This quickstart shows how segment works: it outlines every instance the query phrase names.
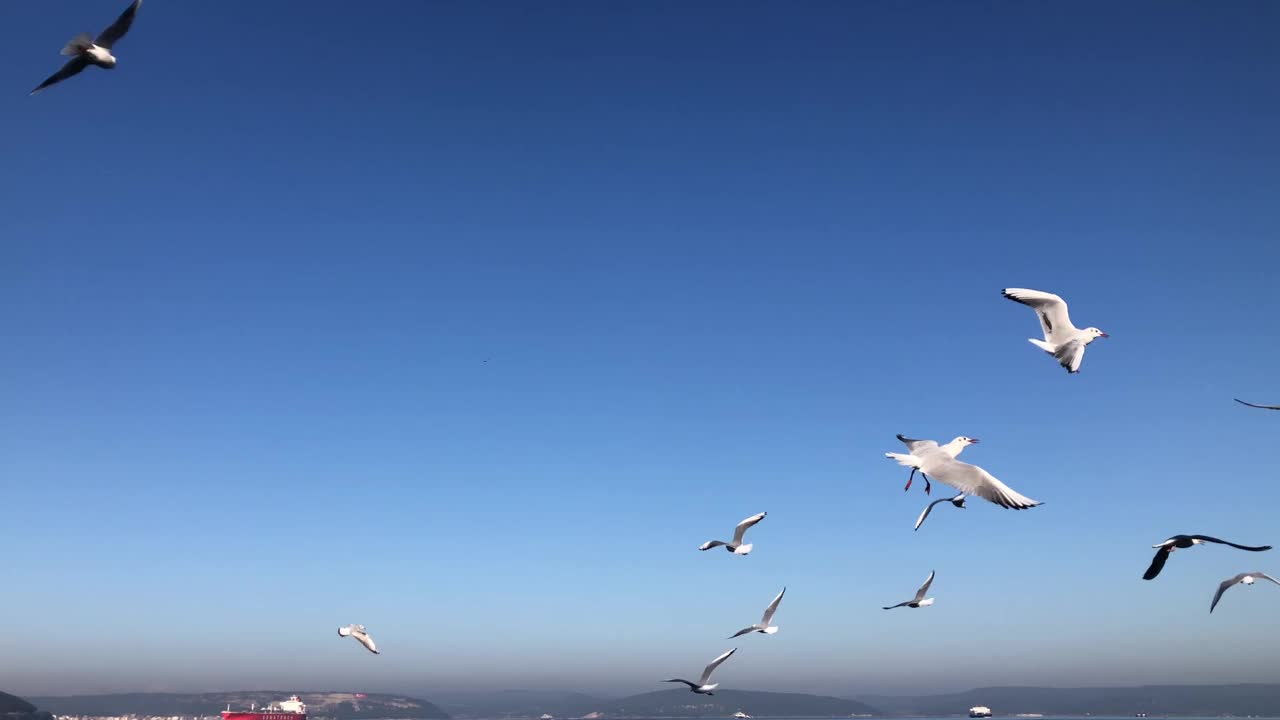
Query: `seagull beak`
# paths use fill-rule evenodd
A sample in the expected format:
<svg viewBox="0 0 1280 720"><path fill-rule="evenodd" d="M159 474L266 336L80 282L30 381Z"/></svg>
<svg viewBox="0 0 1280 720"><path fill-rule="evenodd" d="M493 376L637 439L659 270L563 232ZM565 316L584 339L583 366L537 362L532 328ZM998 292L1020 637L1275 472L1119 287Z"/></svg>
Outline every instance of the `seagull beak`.
<svg viewBox="0 0 1280 720"><path fill-rule="evenodd" d="M1101 332L1100 335L1101 338L1109 338L1110 336L1109 334L1105 332Z"/></svg>
<svg viewBox="0 0 1280 720"><path fill-rule="evenodd" d="M980 440L976 438L970 438L971 445L972 444L976 444L980 442Z"/></svg>

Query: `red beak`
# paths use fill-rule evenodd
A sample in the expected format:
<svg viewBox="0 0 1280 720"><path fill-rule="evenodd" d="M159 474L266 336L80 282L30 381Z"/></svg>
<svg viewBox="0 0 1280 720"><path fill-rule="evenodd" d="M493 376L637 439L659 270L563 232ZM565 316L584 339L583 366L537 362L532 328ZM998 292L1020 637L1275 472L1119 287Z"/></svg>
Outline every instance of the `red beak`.
<svg viewBox="0 0 1280 720"><path fill-rule="evenodd" d="M1105 338L1109 338L1110 336L1108 333L1102 332L1100 333L1100 337Z"/></svg>

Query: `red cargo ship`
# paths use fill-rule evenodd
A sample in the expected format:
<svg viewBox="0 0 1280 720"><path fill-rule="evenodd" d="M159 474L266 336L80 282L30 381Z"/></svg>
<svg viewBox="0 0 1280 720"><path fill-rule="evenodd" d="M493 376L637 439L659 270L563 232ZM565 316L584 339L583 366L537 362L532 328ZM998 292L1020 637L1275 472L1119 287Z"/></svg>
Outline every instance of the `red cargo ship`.
<svg viewBox="0 0 1280 720"><path fill-rule="evenodd" d="M223 720L307 720L306 706L297 695L293 695L288 700L270 704L262 710L252 708L248 711L233 711L229 708L221 713Z"/></svg>

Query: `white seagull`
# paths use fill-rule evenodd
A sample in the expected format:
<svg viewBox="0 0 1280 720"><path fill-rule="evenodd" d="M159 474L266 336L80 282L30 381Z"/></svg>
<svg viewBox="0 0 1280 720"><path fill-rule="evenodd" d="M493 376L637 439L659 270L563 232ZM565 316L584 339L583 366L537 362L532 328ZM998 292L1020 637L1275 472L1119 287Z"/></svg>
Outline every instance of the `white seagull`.
<svg viewBox="0 0 1280 720"><path fill-rule="evenodd" d="M689 686L691 691L698 694L713 695L715 690L720 683L708 684L710 677L716 668L736 652L737 648L735 648L722 654L705 667L700 679L697 683L684 679L677 678L665 680L662 682L674 682L683 683Z"/></svg>
<svg viewBox="0 0 1280 720"><path fill-rule="evenodd" d="M142 0L134 0L118 19L92 40L86 32L78 35L65 45L61 52L62 56L71 56L70 60L59 70L30 92L31 96L54 84L78 74L91 64L106 69L113 69L118 62L111 52L112 47L129 31Z"/></svg>
<svg viewBox="0 0 1280 720"><path fill-rule="evenodd" d="M935 601L933 598L924 598L927 593L935 576L935 572L932 570L924 584L919 588L915 596L912 600L904 602L892 606L882 607L886 610L902 607L918 608L931 606Z"/></svg>
<svg viewBox="0 0 1280 720"><path fill-rule="evenodd" d="M1251 403L1243 401L1244 400L1235 399L1236 402L1246 406L1259 409L1276 410L1280 410L1280 405L1264 405Z"/></svg>
<svg viewBox="0 0 1280 720"><path fill-rule="evenodd" d="M956 460L939 447L923 447L915 450L912 454L886 453L886 457L895 460L901 465L918 469L926 478L931 477L946 484L967 495L975 495L1008 509L1025 509L1043 504L1018 493L980 467Z"/></svg>
<svg viewBox="0 0 1280 720"><path fill-rule="evenodd" d="M372 653L376 654L380 654L373 639L368 634L364 626L356 624L340 627L337 634L342 637L353 637Z"/></svg>
<svg viewBox="0 0 1280 720"><path fill-rule="evenodd" d="M1225 591L1237 584L1252 585L1259 579L1264 579L1280 585L1279 581L1265 573L1259 572L1251 572L1247 573L1242 573L1223 581L1219 586L1212 601L1210 610L1211 614Z"/></svg>
<svg viewBox="0 0 1280 720"><path fill-rule="evenodd" d="M919 455L921 451L936 447L947 453L950 457L955 458L969 445L979 443L978 439L961 436L955 438L947 444L939 446L937 442L932 440L924 440L908 438L899 433L896 437L905 444L912 455ZM912 484L917 469L913 467L904 491L908 491ZM925 477L926 484L925 489L926 495L931 493L931 485L929 479Z"/></svg>
<svg viewBox="0 0 1280 720"><path fill-rule="evenodd" d="M748 555L751 551L754 544L743 544L743 539L746 531L766 517L767 512L762 512L741 521L736 527L732 541L727 542L718 540L707 541L697 549L704 551L723 545L729 552L739 555Z"/></svg>
<svg viewBox="0 0 1280 720"><path fill-rule="evenodd" d="M941 498L930 503L922 512L916 521L914 529L917 531L931 512L934 506L944 502L949 502L958 508L965 509L965 495L961 493L953 497L949 498Z"/></svg>
<svg viewBox="0 0 1280 720"><path fill-rule="evenodd" d="M780 593L774 598L764 611L761 621L737 632L728 639L736 638L743 635L754 632L770 635L777 633L779 628L776 626L771 625L772 619L787 588L784 587Z"/></svg>
<svg viewBox="0 0 1280 720"><path fill-rule="evenodd" d="M1007 288L1002 291L1004 297L1028 306L1034 309L1040 321L1044 335L1044 340L1029 338L1030 342L1050 354L1070 373L1078 373L1087 346L1099 337L1110 337L1106 333L1095 327L1078 329L1071 323L1066 302L1056 294L1021 288Z"/></svg>

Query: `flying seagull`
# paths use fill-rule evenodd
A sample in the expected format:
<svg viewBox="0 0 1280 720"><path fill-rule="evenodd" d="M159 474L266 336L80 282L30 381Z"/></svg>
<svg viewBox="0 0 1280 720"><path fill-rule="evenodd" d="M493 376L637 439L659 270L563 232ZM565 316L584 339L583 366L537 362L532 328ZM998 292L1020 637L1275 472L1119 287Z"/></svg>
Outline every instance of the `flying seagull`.
<svg viewBox="0 0 1280 720"><path fill-rule="evenodd" d="M949 498L942 498L929 503L918 518L914 529L918 531L919 528L931 512L934 506L944 502L949 502L958 508L965 509L965 495L961 493Z"/></svg>
<svg viewBox="0 0 1280 720"><path fill-rule="evenodd" d="M735 648L722 654L705 667L699 681L697 683L684 679L677 678L665 680L662 682L674 682L683 683L689 686L691 691L695 693L709 695L714 695L714 691L720 683L708 684L709 679L716 668L736 652L737 648Z"/></svg>
<svg viewBox="0 0 1280 720"><path fill-rule="evenodd" d="M368 635L364 626L357 624L344 626L338 629L338 635L342 637L353 637L372 653L376 654L380 654L372 638Z"/></svg>
<svg viewBox="0 0 1280 720"><path fill-rule="evenodd" d="M1053 356L1069 373L1078 373L1087 346L1099 337L1110 337L1106 333L1095 327L1080 329L1073 326L1069 317L1067 303L1056 294L1021 288L1007 288L1002 291L1004 297L1034 309L1040 321L1044 335L1044 340L1029 339L1030 342Z"/></svg>
<svg viewBox="0 0 1280 720"><path fill-rule="evenodd" d="M134 0L115 22L100 33L96 39L91 39L87 33L81 33L67 43L61 51L62 55L71 57L62 68L31 91L31 95L79 73L91 64L106 69L113 69L118 62L111 52L112 48L130 29L142 0Z"/></svg>
<svg viewBox="0 0 1280 720"><path fill-rule="evenodd" d="M785 586L782 591L774 598L764 611L761 621L746 628L740 630L728 639L736 638L745 634L756 632L769 635L777 633L779 628L776 626L771 625L771 621L786 590Z"/></svg>
<svg viewBox="0 0 1280 720"><path fill-rule="evenodd" d="M1149 567L1143 575L1143 579L1151 580L1158 576L1171 553L1177 549L1183 549L1207 543L1223 544L1239 549L1254 552L1270 550L1272 546L1245 546L1203 535L1176 535L1152 547L1158 549Z"/></svg>
<svg viewBox="0 0 1280 720"><path fill-rule="evenodd" d="M1225 591L1237 584L1252 585L1259 579L1264 579L1280 585L1279 581L1265 573L1259 572L1251 572L1247 573L1242 573L1223 581L1219 586L1212 601L1210 611L1212 613Z"/></svg>
<svg viewBox="0 0 1280 720"><path fill-rule="evenodd" d="M897 438L906 445L910 453L914 455L919 455L921 451L932 448L938 448L944 451L952 458L957 457L968 445L978 443L978 439L970 438L963 436L957 437L948 443L939 447L937 441L913 439L897 434ZM904 491L910 490L917 468L913 467ZM928 477L922 475L926 481L925 489L926 495L931 493L931 485Z"/></svg>
<svg viewBox="0 0 1280 720"><path fill-rule="evenodd" d="M744 519L736 526L733 540L729 542L715 540L707 541L697 549L704 551L723 545L729 552L739 555L748 555L751 551L754 544L743 544L743 539L746 531L766 517L767 512L763 512Z"/></svg>
<svg viewBox="0 0 1280 720"><path fill-rule="evenodd" d="M915 597L911 600L882 608L885 610L894 609L900 607L904 607L917 608L930 606L934 603L934 599L924 597L928 591L935 576L935 572L932 571L924 583L917 591Z"/></svg>
<svg viewBox="0 0 1280 720"><path fill-rule="evenodd" d="M1019 510L1037 506L1042 504L1018 493L980 467L956 460L939 447L921 447L913 449L912 454L886 453L886 457L895 460L901 465L918 469L926 477L931 476L935 479L952 487L966 495L975 495L1006 508Z"/></svg>
<svg viewBox="0 0 1280 720"><path fill-rule="evenodd" d="M1247 402L1237 399L1235 401L1243 405L1254 408L1272 410L1280 410L1280 405L1265 405L1255 404Z"/></svg>

